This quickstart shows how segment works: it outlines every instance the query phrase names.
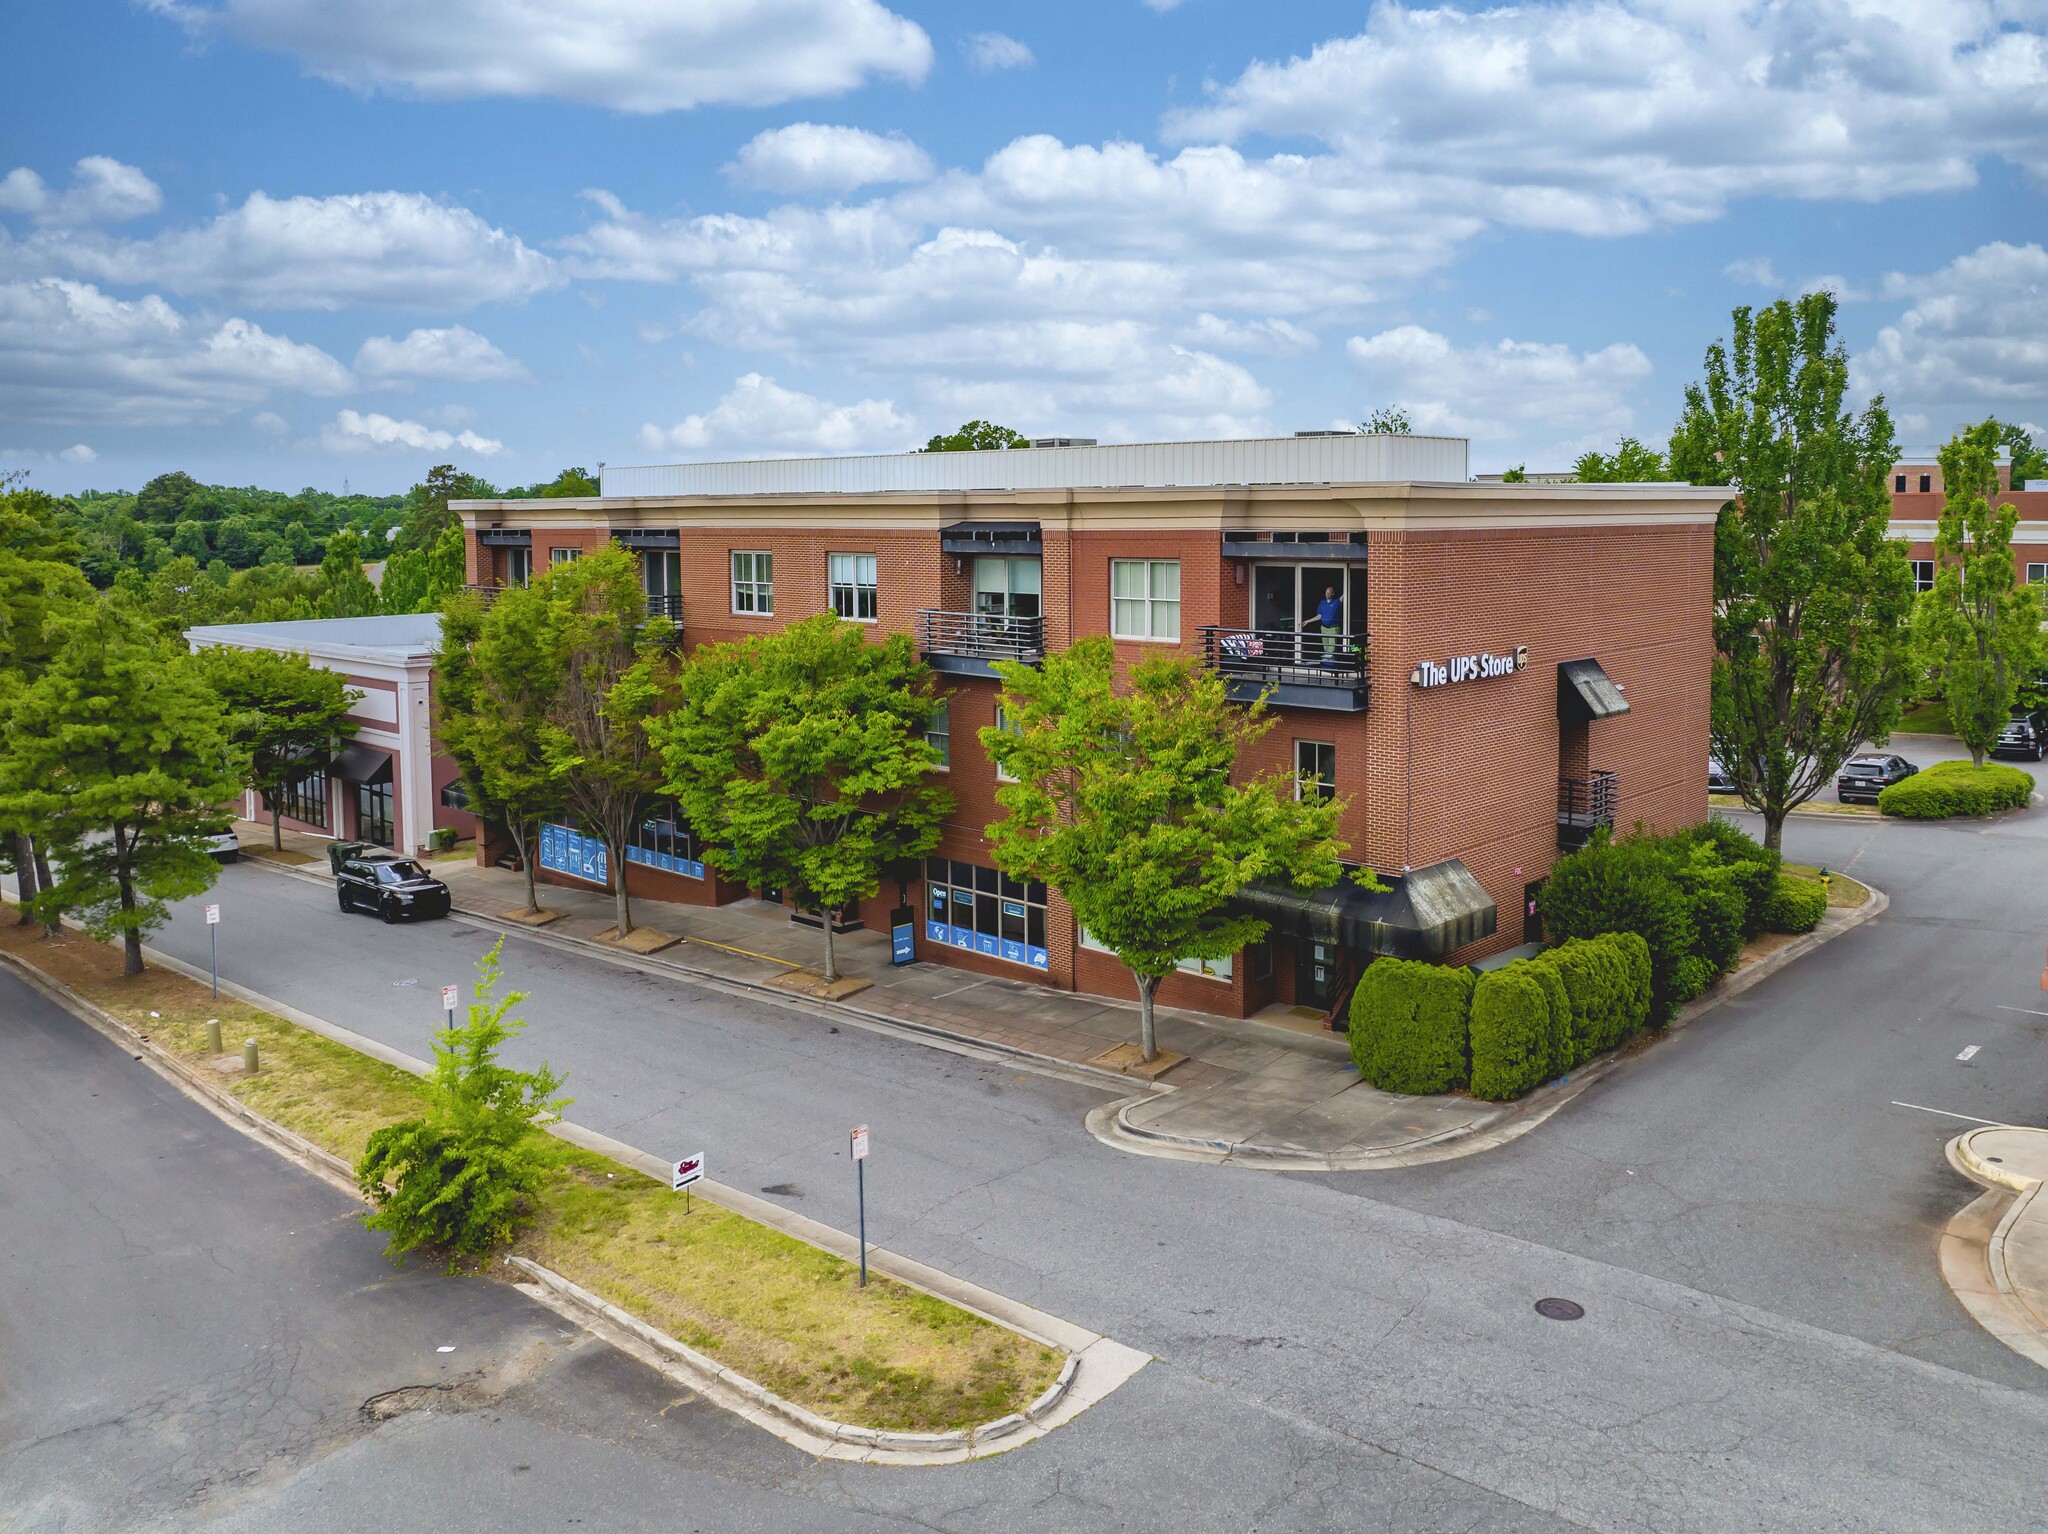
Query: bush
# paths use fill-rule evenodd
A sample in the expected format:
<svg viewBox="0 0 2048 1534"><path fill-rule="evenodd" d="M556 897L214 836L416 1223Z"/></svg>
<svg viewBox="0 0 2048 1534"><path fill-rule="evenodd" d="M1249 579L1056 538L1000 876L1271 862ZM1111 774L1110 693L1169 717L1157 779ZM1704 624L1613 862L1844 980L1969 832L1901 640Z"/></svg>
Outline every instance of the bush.
<svg viewBox="0 0 2048 1534"><path fill-rule="evenodd" d="M2034 788L2034 777L2019 768L1988 762L1980 768L1964 761L1937 763L1898 783L1888 786L1879 793L1878 806L1882 813L1906 818L1935 819L1961 815L1984 815L2029 804Z"/></svg>
<svg viewBox="0 0 2048 1534"><path fill-rule="evenodd" d="M1687 955L1678 961L1671 983L1670 998L1674 1010L1699 996L1717 977L1720 972L1707 960L1697 955Z"/></svg>
<svg viewBox="0 0 2048 1534"><path fill-rule="evenodd" d="M1689 900L1674 878L1675 856L1654 837L1638 836L1618 843L1599 836L1588 846L1557 861L1537 901L1545 932L1554 940L1595 938L1610 932L1637 933L1647 944L1651 968L1652 1020L1661 1023L1675 1010L1674 985L1678 962L1693 951L1695 936Z"/></svg>
<svg viewBox="0 0 2048 1534"><path fill-rule="evenodd" d="M479 961L477 993L464 1026L435 1033L435 1065L427 1080L429 1104L427 1116L376 1129L355 1169L359 1188L374 1207L365 1224L387 1234L387 1254L395 1261L416 1247L439 1248L455 1257L478 1256L509 1239L529 1211L554 1161L553 1144L534 1122L538 1115L558 1113L569 1101L557 1095L563 1079L544 1064L537 1072L512 1071L497 1064L498 1050L524 1026L508 1013L526 997L516 991L496 1000L502 939Z"/></svg>
<svg viewBox="0 0 2048 1534"><path fill-rule="evenodd" d="M1554 970L1530 961L1519 961L1480 976L1472 990L1470 1018L1471 1088L1475 1096L1496 1102L1517 1099L1553 1076L1560 1067L1556 1051L1565 1026L1555 1009L1564 992Z"/></svg>
<svg viewBox="0 0 2048 1534"><path fill-rule="evenodd" d="M1384 1090L1415 1094L1445 1093L1464 1087L1469 1079L1467 1014L1474 981L1468 969L1383 957L1367 966L1354 992L1351 1005L1350 1042L1353 1057L1363 1079Z"/></svg>
<svg viewBox="0 0 2048 1534"><path fill-rule="evenodd" d="M1644 1025L1649 1007L1648 948L1635 934L1608 933L1594 939L1573 939L1548 950L1530 962L1556 971L1568 998L1568 1022L1556 1064L1561 1072L1626 1041Z"/></svg>
<svg viewBox="0 0 2048 1534"><path fill-rule="evenodd" d="M1813 930L1825 916L1828 900L1827 888L1823 882L1782 874L1777 879L1773 897L1765 918L1767 930L1785 933L1803 933Z"/></svg>
<svg viewBox="0 0 2048 1534"><path fill-rule="evenodd" d="M1706 821L1673 834L1666 842L1675 849L1689 853L1700 846L1711 847L1715 861L1736 871L1736 880L1745 899L1744 936L1760 930L1774 891L1774 882L1782 862L1781 853L1767 849L1732 823L1712 816Z"/></svg>
<svg viewBox="0 0 2048 1534"><path fill-rule="evenodd" d="M1732 966L1741 950L1746 933L1749 902L1746 887L1755 864L1729 866L1716 863L1710 850L1696 845L1690 860L1674 871L1674 881L1685 896L1693 930L1692 954L1705 961L1717 976Z"/></svg>

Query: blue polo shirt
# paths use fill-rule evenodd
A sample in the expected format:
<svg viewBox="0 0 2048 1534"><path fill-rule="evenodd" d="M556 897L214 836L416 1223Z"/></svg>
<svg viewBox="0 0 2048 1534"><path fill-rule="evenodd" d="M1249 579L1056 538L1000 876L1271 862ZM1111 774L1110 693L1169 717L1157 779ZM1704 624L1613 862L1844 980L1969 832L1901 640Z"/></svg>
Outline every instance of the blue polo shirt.
<svg viewBox="0 0 2048 1534"><path fill-rule="evenodd" d="M1326 597L1319 602L1316 611L1318 621L1323 629L1333 631L1340 628L1342 616L1342 600L1337 597Z"/></svg>

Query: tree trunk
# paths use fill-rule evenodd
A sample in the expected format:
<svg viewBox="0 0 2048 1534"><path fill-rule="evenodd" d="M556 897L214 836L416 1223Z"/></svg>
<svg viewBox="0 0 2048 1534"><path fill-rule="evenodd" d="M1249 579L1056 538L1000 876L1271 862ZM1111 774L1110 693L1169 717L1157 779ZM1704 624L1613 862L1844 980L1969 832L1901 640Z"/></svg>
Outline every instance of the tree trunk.
<svg viewBox="0 0 2048 1534"><path fill-rule="evenodd" d="M836 981L839 977L836 965L836 956L834 926L834 912L825 908L822 912L825 950L824 979L829 984Z"/></svg>
<svg viewBox="0 0 2048 1534"><path fill-rule="evenodd" d="M35 841L33 852L33 860L40 888L45 894L54 888L54 880L50 869L46 846L40 841ZM46 906L44 917L45 937L57 937L61 931L61 913L54 908Z"/></svg>
<svg viewBox="0 0 2048 1534"><path fill-rule="evenodd" d="M1985 761L1985 750L1974 742L1971 746L1972 762L1974 767L1983 768Z"/></svg>
<svg viewBox="0 0 2048 1534"><path fill-rule="evenodd" d="M119 827L114 830L117 854L117 878L123 915L124 976L139 976L144 971L141 936L132 920L136 905L132 872L128 860L131 843Z"/></svg>
<svg viewBox="0 0 2048 1534"><path fill-rule="evenodd" d="M607 855L610 866L615 897L616 929L617 936L622 939L632 932L633 928L627 884L627 864L619 855L619 848L607 846Z"/></svg>
<svg viewBox="0 0 2048 1534"><path fill-rule="evenodd" d="M1140 996L1140 1041L1141 1061L1147 1063L1154 1061L1158 1055L1154 1006L1154 997L1159 977L1139 975L1134 973Z"/></svg>
<svg viewBox="0 0 2048 1534"><path fill-rule="evenodd" d="M272 800L273 822L273 849L282 851L281 832L281 804L282 794L281 792Z"/></svg>
<svg viewBox="0 0 2048 1534"><path fill-rule="evenodd" d="M540 909L537 899L537 883L534 860L527 848L532 836L521 838L515 832L515 843L518 848L525 880L527 907L529 913L538 913Z"/></svg>
<svg viewBox="0 0 2048 1534"><path fill-rule="evenodd" d="M1763 845L1766 850L1782 852L1782 840L1785 812L1773 813L1767 810L1762 812L1764 823Z"/></svg>
<svg viewBox="0 0 2048 1534"><path fill-rule="evenodd" d="M34 851L30 837L24 832L17 831L14 835L14 860L17 871L17 884L19 907L18 925L29 925L34 919L29 908L38 889L37 872Z"/></svg>

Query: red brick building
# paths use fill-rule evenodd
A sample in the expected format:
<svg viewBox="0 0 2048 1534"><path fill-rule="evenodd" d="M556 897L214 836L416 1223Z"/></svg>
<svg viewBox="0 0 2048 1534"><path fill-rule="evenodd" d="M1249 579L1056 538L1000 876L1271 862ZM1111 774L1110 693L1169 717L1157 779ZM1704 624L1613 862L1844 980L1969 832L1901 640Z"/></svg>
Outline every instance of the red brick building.
<svg viewBox="0 0 2048 1534"><path fill-rule="evenodd" d="M1909 557L1914 561L1916 588L1925 591L1933 586L1936 526L1944 504L1945 484L1939 462L1933 454L1907 457L1894 466L1891 479L1892 501L1891 532L1909 542ZM1999 482L2004 489L1997 502L2016 506L2019 520L2012 544L2017 579L2028 584L2048 585L2048 481L2023 482L2017 489L2011 486L2009 459L1999 463Z"/></svg>
<svg viewBox="0 0 2048 1534"><path fill-rule="evenodd" d="M1425 438L1308 438L609 469L599 498L456 503L469 537L470 581L496 587L614 538L640 552L650 602L681 622L688 647L763 632L822 611L912 635L950 693L935 729L958 808L923 876L894 882L857 914L875 928L901 903L915 908L917 957L1107 995L1133 994L1116 960L1085 945L1058 893L1017 885L994 872L981 828L997 817L994 773L975 733L996 720L994 659L1050 653L1085 635L1110 634L1124 660L1177 649L1221 671L1243 700L1266 694L1278 721L1247 768L1292 770L1344 798L1346 855L1393 878L1389 896L1341 889L1258 897L1275 933L1257 949L1168 979L1163 1003L1242 1016L1277 1001L1331 1007L1375 952L1466 960L1523 942L1525 902L1558 853L1600 823L1675 828L1705 815L1713 521L1726 491L1682 485L1484 485L1467 479L1463 441ZM626 874L636 894L708 905L752 896L703 869L686 828L657 806ZM542 870L550 881L600 883L611 873L567 827L553 834Z"/></svg>

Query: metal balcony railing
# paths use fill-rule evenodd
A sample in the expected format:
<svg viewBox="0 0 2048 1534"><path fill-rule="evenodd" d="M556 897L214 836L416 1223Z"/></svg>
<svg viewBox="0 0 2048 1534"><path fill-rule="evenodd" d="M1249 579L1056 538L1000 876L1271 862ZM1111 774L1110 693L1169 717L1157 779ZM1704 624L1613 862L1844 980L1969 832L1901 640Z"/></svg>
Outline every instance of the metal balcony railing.
<svg viewBox="0 0 2048 1534"><path fill-rule="evenodd" d="M1600 771L1583 778L1560 777L1558 788L1558 846L1572 850L1584 846L1599 828L1613 829L1619 805L1619 777L1614 771Z"/></svg>
<svg viewBox="0 0 2048 1534"><path fill-rule="evenodd" d="M1361 693L1368 685L1368 653L1364 637L1316 630L1231 628L1210 626L1201 629L1204 664L1231 682L1276 689L1321 688Z"/></svg>
<svg viewBox="0 0 2048 1534"><path fill-rule="evenodd" d="M646 594L646 608L648 617L665 617L679 625L682 620L682 600L679 593L651 593Z"/></svg>
<svg viewBox="0 0 2048 1534"><path fill-rule="evenodd" d="M504 588L497 584L472 584L465 587L467 592L479 598L482 605L487 609L491 606Z"/></svg>
<svg viewBox="0 0 2048 1534"><path fill-rule="evenodd" d="M922 609L918 614L919 650L927 656L955 657L982 662L997 660L1037 661L1044 654L1043 621L1040 617L1016 617Z"/></svg>

